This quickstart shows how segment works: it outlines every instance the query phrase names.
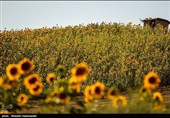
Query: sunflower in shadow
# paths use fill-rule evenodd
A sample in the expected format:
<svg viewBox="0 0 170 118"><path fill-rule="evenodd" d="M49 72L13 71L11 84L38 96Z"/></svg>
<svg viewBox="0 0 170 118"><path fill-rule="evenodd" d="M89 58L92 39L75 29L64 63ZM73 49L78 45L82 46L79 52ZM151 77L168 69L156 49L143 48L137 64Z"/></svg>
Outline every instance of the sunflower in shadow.
<svg viewBox="0 0 170 118"><path fill-rule="evenodd" d="M150 98L151 97L151 93L152 93L151 89L144 86L142 86L139 90L139 96L140 94L139 100L142 101L143 101Z"/></svg>
<svg viewBox="0 0 170 118"><path fill-rule="evenodd" d="M70 96L64 92L60 92L62 93L59 93L58 97L59 99L59 103L61 104L65 104L69 102L70 98Z"/></svg>
<svg viewBox="0 0 170 118"><path fill-rule="evenodd" d="M146 94L150 95L151 93L151 89L144 86L140 88L139 92L142 94Z"/></svg>
<svg viewBox="0 0 170 118"><path fill-rule="evenodd" d="M71 75L73 78L77 78L79 82L82 82L86 80L89 72L89 68L87 64L83 62L81 63L76 65L76 67L72 68L71 71Z"/></svg>
<svg viewBox="0 0 170 118"><path fill-rule="evenodd" d="M9 64L6 68L6 74L10 80L18 80L19 79L21 74L19 72L19 66L16 64Z"/></svg>
<svg viewBox="0 0 170 118"><path fill-rule="evenodd" d="M114 100L119 94L119 93L118 89L114 88L109 88L107 93L107 97L111 100Z"/></svg>
<svg viewBox="0 0 170 118"><path fill-rule="evenodd" d="M116 108L123 107L127 105L127 101L126 97L125 97L121 95L117 97L115 97L117 98L113 100L113 106Z"/></svg>
<svg viewBox="0 0 170 118"><path fill-rule="evenodd" d="M24 59L20 61L18 65L19 65L19 72L22 74L27 74L31 72L34 68L34 66L33 62L31 62L28 58L24 58Z"/></svg>
<svg viewBox="0 0 170 118"><path fill-rule="evenodd" d="M62 65L58 65L56 70L57 74L58 77L62 78L66 77L64 76L66 73L66 68Z"/></svg>
<svg viewBox="0 0 170 118"><path fill-rule="evenodd" d="M154 102L159 103L163 103L164 101L161 93L159 92L154 92L153 94L153 98Z"/></svg>
<svg viewBox="0 0 170 118"><path fill-rule="evenodd" d="M103 83L100 82L96 82L95 84L91 86L91 92L95 99L96 98L102 98L104 95L104 91L105 87Z"/></svg>
<svg viewBox="0 0 170 118"><path fill-rule="evenodd" d="M16 85L17 81L15 80L9 80L3 85L5 89L11 89Z"/></svg>
<svg viewBox="0 0 170 118"><path fill-rule="evenodd" d="M56 90L54 90L50 93L50 97L58 97L58 93L59 94Z"/></svg>
<svg viewBox="0 0 170 118"><path fill-rule="evenodd" d="M153 106L153 110L160 110L164 108L165 108L164 100L161 93L159 92L154 92L153 95L153 103L154 101Z"/></svg>
<svg viewBox="0 0 170 118"><path fill-rule="evenodd" d="M47 95L47 98L45 100L46 103L55 102L56 98L58 98L59 93L55 90L53 90L49 95L48 97Z"/></svg>
<svg viewBox="0 0 170 118"><path fill-rule="evenodd" d="M0 77L0 87L1 87L8 90L9 89L11 89L16 85L17 81L18 80L11 80L5 75L4 75Z"/></svg>
<svg viewBox="0 0 170 118"><path fill-rule="evenodd" d="M154 89L158 87L161 81L159 76L154 72L151 72L147 74L144 79L144 86L147 88Z"/></svg>

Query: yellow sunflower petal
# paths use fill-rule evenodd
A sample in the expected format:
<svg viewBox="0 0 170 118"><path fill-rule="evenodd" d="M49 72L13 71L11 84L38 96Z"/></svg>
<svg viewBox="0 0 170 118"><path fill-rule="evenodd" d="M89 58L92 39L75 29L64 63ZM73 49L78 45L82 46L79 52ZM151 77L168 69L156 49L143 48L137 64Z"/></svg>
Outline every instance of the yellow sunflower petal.
<svg viewBox="0 0 170 118"><path fill-rule="evenodd" d="M53 81L57 79L55 74L54 73L50 73L48 74L46 79L47 83L52 84L55 82Z"/></svg>
<svg viewBox="0 0 170 118"><path fill-rule="evenodd" d="M16 64L9 64L6 69L6 73L9 79L12 80L18 80L21 74L19 72L19 66Z"/></svg>
<svg viewBox="0 0 170 118"><path fill-rule="evenodd" d="M161 93L159 92L154 92L153 95L153 100L158 103L163 103L163 101L164 101Z"/></svg>
<svg viewBox="0 0 170 118"><path fill-rule="evenodd" d="M147 88L154 89L158 87L161 81L159 76L154 72L151 72L147 74L144 79L144 86Z"/></svg>
<svg viewBox="0 0 170 118"><path fill-rule="evenodd" d="M21 106L25 105L26 104L28 100L28 96L24 94L20 94L17 100L18 101L18 105Z"/></svg>
<svg viewBox="0 0 170 118"><path fill-rule="evenodd" d="M110 88L107 93L107 95L110 100L114 100L119 94L120 93L116 90L112 88Z"/></svg>
<svg viewBox="0 0 170 118"><path fill-rule="evenodd" d="M122 107L126 106L127 104L127 100L125 96L119 95L121 96L116 97L115 101L114 99L113 101L113 105L115 108Z"/></svg>
<svg viewBox="0 0 170 118"><path fill-rule="evenodd" d="M39 75L35 73L33 74L32 74L28 76L24 79L24 85L29 89L30 87L31 89L33 85L37 83L41 82L41 79Z"/></svg>
<svg viewBox="0 0 170 118"><path fill-rule="evenodd" d="M40 95L38 94L42 93L43 89L43 84L41 83L37 83L33 85L32 88L29 89L29 92L33 95Z"/></svg>
<svg viewBox="0 0 170 118"><path fill-rule="evenodd" d="M71 76L78 79L78 81L80 81L81 82L86 80L89 72L89 68L87 64L83 62L82 63L75 65L77 66L71 69L71 73L72 75Z"/></svg>
<svg viewBox="0 0 170 118"><path fill-rule="evenodd" d="M24 58L24 59L20 61L18 65L19 65L19 72L22 74L27 74L31 72L34 68L34 66L33 62L28 59L29 58Z"/></svg>
<svg viewBox="0 0 170 118"><path fill-rule="evenodd" d="M91 92L95 99L96 98L102 98L104 95L104 91L105 87L103 83L97 82L95 84L91 86L92 88L91 87Z"/></svg>

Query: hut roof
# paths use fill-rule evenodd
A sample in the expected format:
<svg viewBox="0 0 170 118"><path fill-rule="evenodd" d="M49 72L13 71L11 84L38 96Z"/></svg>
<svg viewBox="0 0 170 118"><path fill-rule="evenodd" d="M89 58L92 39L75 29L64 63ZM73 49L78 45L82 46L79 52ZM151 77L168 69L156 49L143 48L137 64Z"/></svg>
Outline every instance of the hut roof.
<svg viewBox="0 0 170 118"><path fill-rule="evenodd" d="M170 21L166 20L167 19L157 18L147 18L143 20L140 21L144 22L143 21L156 20L162 20L168 22L170 25Z"/></svg>

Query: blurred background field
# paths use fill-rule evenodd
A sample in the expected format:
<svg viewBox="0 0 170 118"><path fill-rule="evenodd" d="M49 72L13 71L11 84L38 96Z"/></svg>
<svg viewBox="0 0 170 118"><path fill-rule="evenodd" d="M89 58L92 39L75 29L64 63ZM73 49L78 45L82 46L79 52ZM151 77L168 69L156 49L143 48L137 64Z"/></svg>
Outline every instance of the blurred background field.
<svg viewBox="0 0 170 118"><path fill-rule="evenodd" d="M8 64L12 63L16 63L20 60L26 57L34 61L36 67L33 72L38 72L43 79L47 76L48 73L56 71L57 65L64 65L67 71L64 78L69 78L69 71L76 63L85 62L91 67L91 72L88 80L83 84L85 85L93 83L98 80L104 83L108 88L114 84L120 89L124 90L122 89L129 87L136 87L140 85L143 79L144 75L151 71L157 72L161 77L161 85L165 86L170 84L170 76L169 72L170 68L170 32L166 33L161 27L158 27L153 30L148 27L143 28L142 26L138 25L133 25L129 23L128 25L113 23L106 24L104 22L100 24L89 24L85 26L80 25L72 27L71 26L63 27L59 27L35 29L25 29L17 31L5 31L1 33L1 42L2 44L1 49L2 69L1 74L5 72L5 68Z"/></svg>
<svg viewBox="0 0 170 118"><path fill-rule="evenodd" d="M128 92L132 90L138 90L142 86L144 77L147 74L152 71L156 72L160 76L161 80L160 88L167 104L167 108L170 108L169 96L170 74L170 31L167 32L160 26L153 29L139 25L133 25L130 23L126 25L119 23L106 23L102 22L101 24L96 23L92 23L85 26L81 25L74 26L60 27L34 29L30 29L3 31L1 34L1 57L2 61L1 66L1 76L6 72L6 68L8 64L17 63L25 57L33 61L35 68L30 74L37 73L42 77L42 82L46 83L46 76L52 72L57 72L57 67L62 64L66 70L64 74L62 74L61 79L70 80L71 69L78 63L85 62L90 66L90 72L88 77L81 87L81 93L87 85L91 85L98 81L102 82L107 89L115 85L121 92L125 92L125 96L129 99L135 99L135 94L129 94ZM116 111L110 108L110 101L104 99L97 103L96 102L97 107L92 107L93 109L88 113L122 113L137 112L152 113L149 108L143 111L140 109L146 108L146 103L138 110L135 111L137 104L130 103L129 111L124 110ZM43 107L41 100L37 101L30 101L30 109L29 107L16 112L28 113L30 112L43 113L59 113L61 112L68 113L68 111L59 111L65 108L61 105L60 107L51 105L47 108ZM104 112L100 110L105 108ZM165 113L169 113L167 110Z"/></svg>

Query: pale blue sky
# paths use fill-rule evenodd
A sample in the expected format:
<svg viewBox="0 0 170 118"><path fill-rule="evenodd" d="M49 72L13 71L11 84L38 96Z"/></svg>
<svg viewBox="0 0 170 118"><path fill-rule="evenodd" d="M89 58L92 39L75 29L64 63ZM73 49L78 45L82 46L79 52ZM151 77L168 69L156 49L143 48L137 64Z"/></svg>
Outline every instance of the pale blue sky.
<svg viewBox="0 0 170 118"><path fill-rule="evenodd" d="M57 23L59 25L57 26L62 26L83 24L85 25L89 23L100 23L103 21L107 23L111 22L126 23L124 24L131 22L134 24L142 24L141 20L140 22L140 18L142 19L150 17L154 18L158 17L166 19L170 21L170 1L21 1L23 2L17 1L14 2L10 1L2 1L0 2L1 10L1 30L7 29L8 30L13 29L36 28L40 28L45 26L50 27L56 26Z"/></svg>

